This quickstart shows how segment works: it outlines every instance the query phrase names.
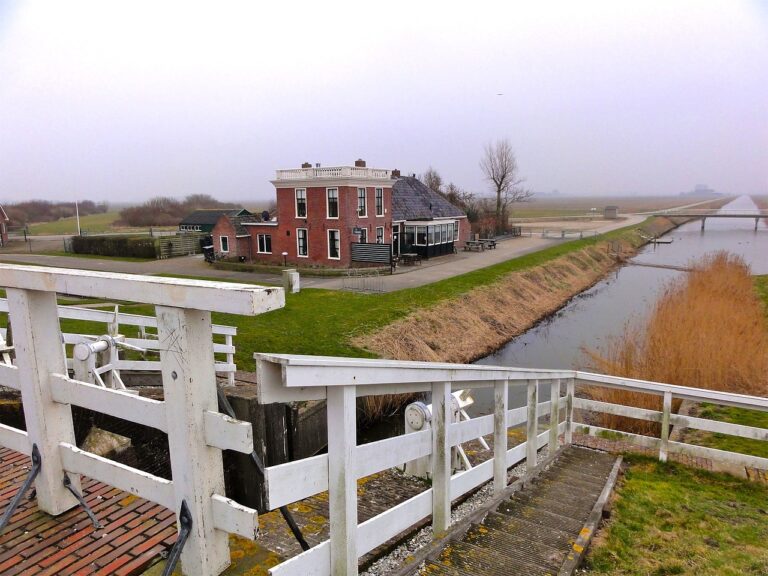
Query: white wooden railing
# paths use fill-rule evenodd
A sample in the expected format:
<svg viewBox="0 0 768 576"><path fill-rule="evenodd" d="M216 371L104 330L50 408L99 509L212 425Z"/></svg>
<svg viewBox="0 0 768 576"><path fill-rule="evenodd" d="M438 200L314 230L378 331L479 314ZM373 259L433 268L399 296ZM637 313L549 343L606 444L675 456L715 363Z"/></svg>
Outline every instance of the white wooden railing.
<svg viewBox="0 0 768 576"><path fill-rule="evenodd" d="M276 170L276 180L289 180L324 179L352 178L359 179L374 179L378 180L391 178L391 170L364 167L344 166L338 167L320 167L288 169Z"/></svg>
<svg viewBox="0 0 768 576"><path fill-rule="evenodd" d="M35 483L38 508L55 516L78 504L63 484L65 473L79 492L79 475L85 475L179 512L184 502L192 520L191 532L183 550L182 563L185 575L216 576L229 565L228 532L254 539L258 524L257 512L225 497L222 450L253 452L252 424L230 418L218 412L211 312L255 315L284 306L283 289L246 285L0 264L0 286L7 289L9 315L13 330L15 359L13 365L0 364L0 385L21 391L26 431L0 424L0 444L30 456L35 445L43 462ZM124 300L155 305L164 400L158 401L68 378L62 342L57 294ZM74 405L154 428L167 434L173 481L161 478L76 448L71 409Z"/></svg>
<svg viewBox="0 0 768 576"><path fill-rule="evenodd" d="M85 341L91 341L98 337L106 334L116 336L121 333L121 327L128 326L136 329L136 337L125 336L120 342L152 352L159 352L159 344L157 338L157 319L152 316L139 315L71 306L58 305L58 318L93 322L103 324L105 329L98 334L63 333L63 343L75 345ZM214 367L217 373L226 374L229 385L234 384L234 377L237 367L234 358L236 350L232 338L237 335L237 327L212 324L212 335L223 337L224 343L213 342L214 353L224 357L223 361L216 360ZM139 371L159 371L161 366L158 360L136 360L117 356L115 366L116 370ZM9 309L7 299L0 297L0 313L8 313ZM0 335L4 340L8 333L3 327L0 331ZM72 369L72 358L67 358L68 367Z"/></svg>
<svg viewBox="0 0 768 576"><path fill-rule="evenodd" d="M330 516L330 539L270 570L274 576L316 576L357 574L358 558L430 516L437 536L450 528L450 503L492 479L496 493L506 488L508 468L524 460L532 467L542 446L557 446L561 433L563 443L570 443L577 425L587 433L599 433L605 429L576 422L574 409L599 411L661 422L661 438L627 435L645 445L658 446L662 461L671 450L768 469L767 459L669 441L670 424L768 440L768 430L671 414L672 399L686 399L767 411L768 399L593 374L577 371L535 370L500 367L282 355L256 354L260 401L264 403L327 399L328 453L266 468L268 507L272 509L327 491ZM384 394L430 392L433 409L431 428L362 445L357 444L355 420L357 397ZM430 455L432 488L358 525L357 506L357 479ZM617 388L662 396L664 409L659 412L576 398L574 392L577 383ZM450 394L455 389L493 387L495 413L450 424ZM471 469L451 475L450 456L451 447L493 433L493 458ZM527 387L527 406L507 409L508 387ZM526 424L528 442L509 448L507 444L507 428ZM539 402L539 386L549 387L551 401ZM540 433L538 421L541 415L550 416L548 428Z"/></svg>

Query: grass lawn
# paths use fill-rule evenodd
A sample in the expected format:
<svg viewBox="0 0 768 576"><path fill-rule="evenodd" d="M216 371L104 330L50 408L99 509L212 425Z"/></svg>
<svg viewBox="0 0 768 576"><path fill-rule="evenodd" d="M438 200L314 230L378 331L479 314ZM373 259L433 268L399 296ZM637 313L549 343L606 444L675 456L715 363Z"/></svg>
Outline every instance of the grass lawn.
<svg viewBox="0 0 768 576"><path fill-rule="evenodd" d="M148 231L148 227L137 228L123 227L118 227L114 225L119 216L119 212L106 212L106 213L86 215L80 217L80 224L81 230L85 233L92 234L108 232ZM75 217L63 218L55 221L29 224L29 232L32 235L52 235L77 234L77 222ZM156 227L155 230L174 229L174 227Z"/></svg>
<svg viewBox="0 0 768 576"><path fill-rule="evenodd" d="M407 315L418 308L428 307L446 299L459 296L479 286L491 284L511 272L536 266L605 239L623 236L638 227L634 226L616 230L600 237L571 241L485 268L428 285L384 294L360 294L348 292L317 289L304 289L298 294L287 294L285 308L255 317L250 317L222 314L213 314L214 323L236 326L239 332L235 339L237 364L243 370L253 370L255 366L252 356L254 352L278 352L282 353L361 357L372 357L371 353L356 347L351 342L355 336L373 331ZM105 327L89 322L61 321L65 331L88 333L103 333ZM135 314L154 315L154 307L146 305L121 306L121 311Z"/></svg>
<svg viewBox="0 0 768 576"><path fill-rule="evenodd" d="M768 569L768 487L724 474L717 474L631 455L626 458L631 464L619 489L611 519L597 538L586 560L589 575L627 575L662 576L676 574L708 576L766 575Z"/></svg>
<svg viewBox="0 0 768 576"><path fill-rule="evenodd" d="M768 458L768 441L749 439L725 434L696 431L692 431L686 434L686 441L699 445L713 448ZM699 416L703 418L766 429L768 429L768 412L763 412L709 404L703 404L700 409Z"/></svg>
<svg viewBox="0 0 768 576"><path fill-rule="evenodd" d="M106 260L112 260L132 262L141 262L154 261L154 258L146 258L122 256L105 256L93 254L82 254L59 251L48 251L44 252L39 252L38 254L67 257Z"/></svg>

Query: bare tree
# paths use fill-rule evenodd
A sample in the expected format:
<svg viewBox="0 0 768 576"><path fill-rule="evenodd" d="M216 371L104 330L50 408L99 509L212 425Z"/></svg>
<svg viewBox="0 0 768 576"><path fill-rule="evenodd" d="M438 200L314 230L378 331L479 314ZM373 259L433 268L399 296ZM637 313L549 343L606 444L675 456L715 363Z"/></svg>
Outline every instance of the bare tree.
<svg viewBox="0 0 768 576"><path fill-rule="evenodd" d="M442 194L442 187L443 183L442 178L436 170L430 166L425 173L419 176L419 180L425 185L433 191L437 193Z"/></svg>
<svg viewBox="0 0 768 576"><path fill-rule="evenodd" d="M484 155L480 162L480 166L486 178L492 185L496 198L495 215L497 233L501 233L505 230L507 225L505 221L508 208L512 203L528 200L533 194L530 190L522 186L524 179L519 176L518 166L514 152L508 139L503 139L494 143L490 143L485 146Z"/></svg>

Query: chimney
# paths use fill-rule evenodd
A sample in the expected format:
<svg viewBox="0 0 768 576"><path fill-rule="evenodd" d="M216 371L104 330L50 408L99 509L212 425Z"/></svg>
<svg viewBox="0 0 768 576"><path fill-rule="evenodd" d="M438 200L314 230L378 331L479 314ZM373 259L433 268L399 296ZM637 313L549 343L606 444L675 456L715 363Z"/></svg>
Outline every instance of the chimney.
<svg viewBox="0 0 768 576"><path fill-rule="evenodd" d="M357 159L354 164L354 166L360 168L364 168L366 167L366 163L365 160L361 159Z"/></svg>
<svg viewBox="0 0 768 576"><path fill-rule="evenodd" d="M311 163L307 162L303 162L305 163L302 163L301 168L306 169L306 168L310 168L312 167Z"/></svg>
<svg viewBox="0 0 768 576"><path fill-rule="evenodd" d="M394 169L393 171L392 169L391 176L394 179L400 178L401 174L399 169Z"/></svg>
<svg viewBox="0 0 768 576"><path fill-rule="evenodd" d="M320 168L321 166L321 164L320 163L316 163L315 166L315 168Z"/></svg>

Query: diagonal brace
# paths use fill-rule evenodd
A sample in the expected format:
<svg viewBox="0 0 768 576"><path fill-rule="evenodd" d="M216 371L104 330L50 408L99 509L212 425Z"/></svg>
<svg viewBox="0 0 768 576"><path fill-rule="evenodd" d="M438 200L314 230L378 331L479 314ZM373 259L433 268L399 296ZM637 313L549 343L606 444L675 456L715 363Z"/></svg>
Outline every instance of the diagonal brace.
<svg viewBox="0 0 768 576"><path fill-rule="evenodd" d="M13 515L16 508L26 492L31 486L39 472L41 467L41 458L39 450L36 444L33 444L31 454L32 466L23 484L8 506L0 521L0 533L2 532Z"/></svg>
<svg viewBox="0 0 768 576"><path fill-rule="evenodd" d="M180 559L183 548L191 532L193 521L191 513L184 499L181 505L179 516L179 534L169 554L162 576L171 576L175 569L176 565Z"/></svg>
<svg viewBox="0 0 768 576"><path fill-rule="evenodd" d="M88 516L96 530L100 530L104 528L102 524L99 521L94 513L88 505L82 495L72 486L71 481L67 474L64 474L63 484L68 491L72 493Z"/></svg>

